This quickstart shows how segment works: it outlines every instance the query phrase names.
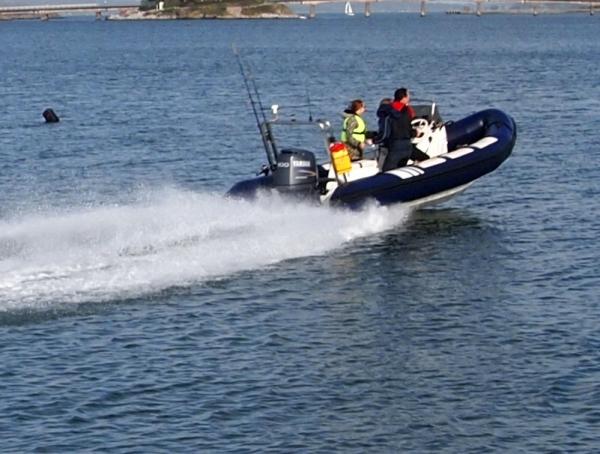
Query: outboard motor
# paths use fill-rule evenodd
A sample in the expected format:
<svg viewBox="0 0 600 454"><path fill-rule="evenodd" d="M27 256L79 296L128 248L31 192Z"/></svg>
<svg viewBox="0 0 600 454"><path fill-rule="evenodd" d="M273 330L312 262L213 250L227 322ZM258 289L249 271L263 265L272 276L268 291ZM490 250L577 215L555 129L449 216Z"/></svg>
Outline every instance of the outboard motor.
<svg viewBox="0 0 600 454"><path fill-rule="evenodd" d="M272 172L273 184L276 189L288 192L308 193L317 189L318 175L315 155L310 151L299 149L284 149L278 154L277 161L277 168Z"/></svg>

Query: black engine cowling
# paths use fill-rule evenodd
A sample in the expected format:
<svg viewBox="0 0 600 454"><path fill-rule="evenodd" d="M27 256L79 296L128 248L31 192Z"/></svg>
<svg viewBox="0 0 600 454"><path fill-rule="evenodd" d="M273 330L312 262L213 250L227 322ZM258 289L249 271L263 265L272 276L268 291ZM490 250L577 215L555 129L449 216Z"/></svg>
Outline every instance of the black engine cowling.
<svg viewBox="0 0 600 454"><path fill-rule="evenodd" d="M308 191L316 189L318 182L318 175L315 155L310 151L299 149L284 149L278 154L277 161L277 168L272 172L273 184L278 190L301 191Z"/></svg>
<svg viewBox="0 0 600 454"><path fill-rule="evenodd" d="M318 169L315 157L313 153L309 151L300 149L284 149L277 155L277 166L269 171L263 173L260 177L238 182L228 191L229 195L234 196L252 198L256 196L257 192L263 189L274 189L280 192L301 197L311 197L318 193Z"/></svg>

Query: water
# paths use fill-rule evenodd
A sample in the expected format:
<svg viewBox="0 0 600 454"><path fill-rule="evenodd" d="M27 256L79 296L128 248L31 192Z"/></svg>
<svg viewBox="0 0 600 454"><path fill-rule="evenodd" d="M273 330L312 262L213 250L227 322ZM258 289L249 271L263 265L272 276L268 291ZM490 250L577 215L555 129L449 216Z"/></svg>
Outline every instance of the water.
<svg viewBox="0 0 600 454"><path fill-rule="evenodd" d="M600 109L598 16L572 15L529 17L374 14L370 19L323 15L313 21L236 21L118 23L78 20L0 23L0 198L0 445L2 452L516 452L593 452L600 441L600 317L598 294L599 177L597 120ZM376 103L403 84L417 97L436 99L446 119L457 119L483 108L498 107L514 116L520 131L515 152L502 167L441 207L414 213L398 208L367 207L362 213L293 204L272 196L252 203L224 199L222 193L234 182L247 177L265 161L231 46L234 42L251 65L265 104L292 105L298 117L307 116L306 93L310 93L313 115L336 119L348 100L359 96L367 101L367 120L373 125ZM40 112L51 106L62 119L57 125L44 125Z"/></svg>

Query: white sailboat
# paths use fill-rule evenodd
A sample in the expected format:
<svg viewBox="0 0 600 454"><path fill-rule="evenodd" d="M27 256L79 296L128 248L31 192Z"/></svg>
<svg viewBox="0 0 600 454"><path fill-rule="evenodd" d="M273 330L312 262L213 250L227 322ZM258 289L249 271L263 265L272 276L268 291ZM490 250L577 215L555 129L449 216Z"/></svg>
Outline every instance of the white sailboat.
<svg viewBox="0 0 600 454"><path fill-rule="evenodd" d="M354 16L354 11L353 13L352 7L349 1L348 0L345 4L345 9L344 11L345 15L350 16Z"/></svg>

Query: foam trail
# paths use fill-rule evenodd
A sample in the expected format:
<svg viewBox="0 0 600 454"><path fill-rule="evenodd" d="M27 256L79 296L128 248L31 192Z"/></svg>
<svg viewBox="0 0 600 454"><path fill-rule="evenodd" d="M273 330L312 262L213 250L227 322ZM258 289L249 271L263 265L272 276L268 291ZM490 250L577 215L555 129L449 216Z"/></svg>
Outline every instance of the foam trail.
<svg viewBox="0 0 600 454"><path fill-rule="evenodd" d="M57 303L72 303L120 299L144 295L177 285L189 285L244 270L253 269L291 258L321 254L341 246L344 242L388 229L402 222L406 215L404 210L372 206L360 212L337 210L285 201L271 194L253 202L227 199L219 195L193 193L171 189L145 195L145 199L129 205L88 208L44 215L32 215L9 221L0 221L0 311L29 307L43 307Z"/></svg>

